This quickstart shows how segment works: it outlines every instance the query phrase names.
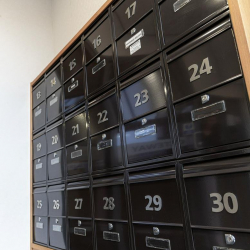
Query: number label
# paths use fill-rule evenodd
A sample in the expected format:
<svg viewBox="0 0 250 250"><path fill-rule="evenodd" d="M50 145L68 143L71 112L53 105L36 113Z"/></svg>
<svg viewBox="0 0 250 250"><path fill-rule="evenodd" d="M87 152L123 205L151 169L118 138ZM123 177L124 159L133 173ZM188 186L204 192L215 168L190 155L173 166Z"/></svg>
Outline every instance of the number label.
<svg viewBox="0 0 250 250"><path fill-rule="evenodd" d="M100 124L104 122L108 121L107 114L108 116L108 114L107 110L105 110L101 112L96 115L99 116L98 124Z"/></svg>
<svg viewBox="0 0 250 250"><path fill-rule="evenodd" d="M40 209L42 208L42 200L37 200L37 208Z"/></svg>
<svg viewBox="0 0 250 250"><path fill-rule="evenodd" d="M127 14L129 20L135 13L136 9L136 1L130 5L126 10L125 14Z"/></svg>
<svg viewBox="0 0 250 250"><path fill-rule="evenodd" d="M77 126L72 126L72 131L73 129L72 136L73 136L79 133L79 124L75 125Z"/></svg>
<svg viewBox="0 0 250 250"><path fill-rule="evenodd" d="M145 199L148 199L148 204L145 209L147 211L160 211L162 208L162 200L160 196L158 195L153 196L153 197L149 195L147 195L146 194ZM152 207L151 208L152 203L156 206Z"/></svg>
<svg viewBox="0 0 250 250"><path fill-rule="evenodd" d="M135 107L141 106L143 104L149 101L148 91L149 90L145 89L140 92L142 93L137 93L134 95L134 99L135 97L136 99ZM143 98L142 100L140 99Z"/></svg>
<svg viewBox="0 0 250 250"><path fill-rule="evenodd" d="M59 139L57 135L53 136L52 137L52 145L57 144Z"/></svg>
<svg viewBox="0 0 250 250"><path fill-rule="evenodd" d="M208 57L204 59L201 65L200 70L199 69L199 66L196 64L191 65L188 69L189 71L192 70L193 70L192 77L191 75L190 82L192 82L200 78L202 74L207 73L207 75L212 73L212 71L213 67L211 65L210 67L209 59ZM199 75L198 73L198 69L199 71Z"/></svg>
<svg viewBox="0 0 250 250"><path fill-rule="evenodd" d="M102 41L101 40L101 36L100 35L95 39L94 39L92 43L94 47L94 49L95 49L100 46Z"/></svg>
<svg viewBox="0 0 250 250"><path fill-rule="evenodd" d="M228 213L233 214L237 213L238 209L238 203L237 198L233 193L229 193L224 194L223 198L222 195L218 193L212 193L210 194L210 198L215 198L217 199L213 200L213 204L217 206L218 207L212 207L212 212L216 213L220 213L221 212L225 209ZM231 199L232 208L229 204L229 199Z"/></svg>
<svg viewBox="0 0 250 250"><path fill-rule="evenodd" d="M53 200L53 204L54 203L53 209L58 210L60 209L60 201L58 200Z"/></svg>
<svg viewBox="0 0 250 250"><path fill-rule="evenodd" d="M113 197L104 197L103 199L105 202L105 204L103 208L105 210L112 210L110 211L114 210L115 206L114 201L115 201Z"/></svg>
<svg viewBox="0 0 250 250"><path fill-rule="evenodd" d="M70 71L72 71L76 65L76 59L75 58L69 63Z"/></svg>
<svg viewBox="0 0 250 250"><path fill-rule="evenodd" d="M76 205L75 204L75 209L79 210L80 209L82 208L82 204L83 200L82 198L78 198L80 199L75 199Z"/></svg>

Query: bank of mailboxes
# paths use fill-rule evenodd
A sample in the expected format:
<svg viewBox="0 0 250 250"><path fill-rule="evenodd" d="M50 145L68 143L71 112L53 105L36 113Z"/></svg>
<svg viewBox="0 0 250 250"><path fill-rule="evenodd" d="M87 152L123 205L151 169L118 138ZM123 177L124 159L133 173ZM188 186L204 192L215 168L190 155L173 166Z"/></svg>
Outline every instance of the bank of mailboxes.
<svg viewBox="0 0 250 250"><path fill-rule="evenodd" d="M245 250L250 249L249 198L249 156L242 156L249 145L250 131L249 101L226 0L116 0L63 56L60 61L49 70L33 89L33 222L34 242L56 249L135 250L157 249L176 250L188 249ZM234 157L227 159L226 151L237 150Z"/></svg>

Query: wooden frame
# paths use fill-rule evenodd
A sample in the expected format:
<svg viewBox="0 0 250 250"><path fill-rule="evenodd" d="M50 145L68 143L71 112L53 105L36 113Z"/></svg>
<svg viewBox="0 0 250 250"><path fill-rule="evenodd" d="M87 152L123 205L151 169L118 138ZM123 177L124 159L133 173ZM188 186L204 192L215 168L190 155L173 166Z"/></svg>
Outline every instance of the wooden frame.
<svg viewBox="0 0 250 250"><path fill-rule="evenodd" d="M237 43L242 66L248 92L250 97L250 18L249 14L250 6L250 0L228 0L232 21ZM95 14L71 40L57 55L37 77L31 82L30 89L30 250L50 250L50 248L44 247L33 243L33 198L32 194L33 190L33 174L32 139L32 87L45 73L65 52L82 34L96 19L101 13L109 7L113 0L107 0Z"/></svg>

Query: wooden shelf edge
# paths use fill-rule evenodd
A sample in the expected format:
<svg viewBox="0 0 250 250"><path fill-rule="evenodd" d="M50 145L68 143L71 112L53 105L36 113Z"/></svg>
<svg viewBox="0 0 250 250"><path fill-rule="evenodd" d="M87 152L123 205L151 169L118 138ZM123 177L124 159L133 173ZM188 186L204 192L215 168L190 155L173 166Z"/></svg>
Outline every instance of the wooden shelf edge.
<svg viewBox="0 0 250 250"><path fill-rule="evenodd" d="M100 14L106 10L113 1L114 0L107 0L100 8L92 17L79 31L68 43L56 56L44 69L31 83L31 86L33 86L45 73L56 61L60 59L60 58L69 47L76 41L91 24L98 18Z"/></svg>
<svg viewBox="0 0 250 250"><path fill-rule="evenodd" d="M49 248L36 244L32 243L31 246L31 250L54 250L50 248Z"/></svg>
<svg viewBox="0 0 250 250"><path fill-rule="evenodd" d="M228 0L233 27L235 35L239 53L240 58L243 72L244 74L246 85L249 97L250 99L250 14L250 1L248 0Z"/></svg>

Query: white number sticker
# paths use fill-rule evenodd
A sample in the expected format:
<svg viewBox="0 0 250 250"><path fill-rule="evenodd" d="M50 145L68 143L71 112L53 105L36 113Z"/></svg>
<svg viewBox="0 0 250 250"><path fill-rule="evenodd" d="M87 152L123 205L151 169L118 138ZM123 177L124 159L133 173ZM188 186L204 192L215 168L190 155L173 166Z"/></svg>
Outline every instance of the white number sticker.
<svg viewBox="0 0 250 250"><path fill-rule="evenodd" d="M149 101L148 91L149 90L145 89L140 92L142 93L137 93L134 95L134 99L135 97L136 99L135 107L141 106L143 104ZM142 97L142 101L141 99Z"/></svg>
<svg viewBox="0 0 250 250"><path fill-rule="evenodd" d="M72 130L73 130L72 134L73 136L79 133L79 124L75 125L77 126L72 126Z"/></svg>
<svg viewBox="0 0 250 250"><path fill-rule="evenodd" d="M218 207L212 207L212 212L216 213L220 213L221 212L225 209L228 213L233 214L237 213L238 209L238 203L237 198L233 193L227 192L229 193L224 194L223 198L222 195L218 193L212 193L210 194L210 198L215 198L217 199L213 200L213 204L217 206ZM229 203L229 199L231 199L232 205L232 207L230 207Z"/></svg>
<svg viewBox="0 0 250 250"><path fill-rule="evenodd" d="M105 202L105 204L103 208L105 210L112 210L110 211L114 210L115 206L114 201L115 201L113 197L104 197L103 199Z"/></svg>
<svg viewBox="0 0 250 250"><path fill-rule="evenodd" d="M53 209L58 210L60 209L60 201L58 200L53 200L53 204L54 203Z"/></svg>
<svg viewBox="0 0 250 250"><path fill-rule="evenodd" d="M37 200L37 208L40 209L42 208L42 200Z"/></svg>
<svg viewBox="0 0 250 250"><path fill-rule="evenodd" d="M52 137L52 145L57 144L59 139L57 135L53 136Z"/></svg>
<svg viewBox="0 0 250 250"><path fill-rule="evenodd" d="M107 110L105 110L101 112L96 115L99 116L98 124L100 124L104 122L108 121L107 114L108 116L108 114Z"/></svg>
<svg viewBox="0 0 250 250"><path fill-rule="evenodd" d="M207 74L211 74L212 72L213 67L211 65L210 67L209 59L208 57L203 60L201 65L200 70L199 70L199 66L196 64L191 65L188 69L189 71L192 70L193 70L193 73L190 79L190 82L192 82L200 78L202 74L206 73ZM199 75L198 73L198 69L199 71Z"/></svg>
<svg viewBox="0 0 250 250"><path fill-rule="evenodd" d="M162 208L162 200L160 196L158 195L153 196L153 197L149 195L147 195L146 194L145 199L148 199L148 204L145 209L145 210L150 211L160 211ZM152 203L156 206L152 207L151 208Z"/></svg>
<svg viewBox="0 0 250 250"><path fill-rule="evenodd" d="M126 10L125 14L129 15L128 16L128 20L129 19L135 14L136 8L136 1L130 5Z"/></svg>
<svg viewBox="0 0 250 250"><path fill-rule="evenodd" d="M82 204L83 200L82 198L78 198L80 199L75 199L76 205L75 204L75 209L79 210L80 209L82 208Z"/></svg>
<svg viewBox="0 0 250 250"><path fill-rule="evenodd" d="M100 46L102 41L101 40L101 36L100 35L95 39L94 40L92 43L94 47L94 49L95 49Z"/></svg>

